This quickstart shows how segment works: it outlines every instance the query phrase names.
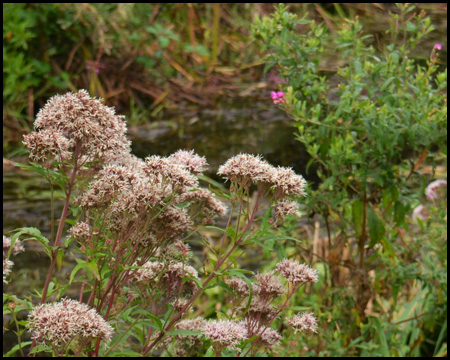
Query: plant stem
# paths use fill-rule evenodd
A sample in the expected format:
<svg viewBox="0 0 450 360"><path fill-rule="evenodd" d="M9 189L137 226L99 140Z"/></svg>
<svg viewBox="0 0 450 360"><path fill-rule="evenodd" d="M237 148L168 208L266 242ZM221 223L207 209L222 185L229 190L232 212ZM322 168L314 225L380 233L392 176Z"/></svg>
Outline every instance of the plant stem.
<svg viewBox="0 0 450 360"><path fill-rule="evenodd" d="M76 175L78 168L78 160L80 149L80 144L76 144L74 154L74 165L68 190L67 190L65 202L61 217L59 222L57 234L54 243L55 250L53 250L51 262L47 276L42 295L40 303L41 305L45 302L47 295L48 288L56 261L58 251L57 247L59 246L62 236L62 234L66 218L67 218L69 207L72 191L73 191L76 179Z"/></svg>

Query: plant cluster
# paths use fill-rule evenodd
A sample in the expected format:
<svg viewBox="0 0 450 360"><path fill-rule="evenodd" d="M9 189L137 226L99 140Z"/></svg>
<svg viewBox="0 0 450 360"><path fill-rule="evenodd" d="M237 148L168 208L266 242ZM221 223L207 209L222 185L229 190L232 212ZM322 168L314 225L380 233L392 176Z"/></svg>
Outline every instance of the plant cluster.
<svg viewBox="0 0 450 360"><path fill-rule="evenodd" d="M271 230L287 216L299 215L295 199L305 195L305 180L289 168L272 166L259 156L241 154L231 157L217 172L231 183L230 193L200 187L199 177L208 165L205 158L186 150L180 150L167 157L150 156L143 160L131 154L123 117L88 94L85 90L52 97L37 115L33 133L24 136L24 143L30 151L30 163L18 165L43 175L52 187L61 187L66 197L60 220L52 219L50 240L35 228L21 228L13 232L11 240L4 242L4 282L12 264L6 260L5 249L11 254L23 249L19 243L19 237L29 236L42 244L51 261L38 306L8 294L4 306L8 315L24 308L30 311L28 321L23 323L32 333L33 342L20 344L13 352L31 344L30 353L46 352L56 356L71 355L88 355L147 354L172 348L182 356L181 341L202 342L204 347L192 348L198 355L231 351L244 355L257 353L258 349L275 347L283 337L270 326L287 307L288 301L303 285L319 281L317 271L304 264L285 259L277 265L277 272L286 280L287 289L273 272L257 274L253 284L244 274L253 272L239 269L237 260L253 245L278 238ZM195 300L207 289L218 285L238 299L227 320L181 319L188 315ZM198 229L206 226L223 234L217 244L204 243L210 252L210 271L201 273L189 263L192 255L187 239L193 236ZM53 278L69 250L77 262L65 284ZM315 331L315 318L309 313L289 319L295 331ZM211 225L216 217L227 215L228 219L224 229ZM76 288L78 300L63 298L70 288ZM217 198L222 197L231 205L231 209ZM228 285L222 281L223 276L229 278ZM251 201L254 186L256 197ZM102 342L110 346L101 347Z"/></svg>

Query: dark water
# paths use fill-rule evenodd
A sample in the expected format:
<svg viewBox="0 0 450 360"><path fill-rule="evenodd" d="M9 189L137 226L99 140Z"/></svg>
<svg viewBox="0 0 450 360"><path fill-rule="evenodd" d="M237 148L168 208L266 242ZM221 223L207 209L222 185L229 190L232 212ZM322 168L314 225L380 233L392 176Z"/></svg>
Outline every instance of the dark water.
<svg viewBox="0 0 450 360"><path fill-rule="evenodd" d="M142 158L149 155L155 154L164 156L169 155L179 149L194 149L198 154L206 157L210 166L206 174L211 177L220 180L216 175L217 168L230 157L240 153L260 154L273 165L289 166L299 173L303 174L308 157L302 146L294 137L295 128L282 110L272 103L269 89L260 95L247 98L224 98L218 103L216 108L205 108L191 113L175 115L171 120L129 129L133 153Z"/></svg>

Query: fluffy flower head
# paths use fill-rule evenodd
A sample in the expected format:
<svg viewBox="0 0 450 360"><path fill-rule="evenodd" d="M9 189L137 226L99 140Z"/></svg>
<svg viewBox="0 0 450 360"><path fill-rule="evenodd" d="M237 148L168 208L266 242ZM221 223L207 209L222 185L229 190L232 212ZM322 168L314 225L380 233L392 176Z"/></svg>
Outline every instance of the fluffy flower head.
<svg viewBox="0 0 450 360"><path fill-rule="evenodd" d="M241 323L237 323L229 320L215 320L208 323L205 327L205 336L210 339L215 343L218 343L232 349L236 349L236 347L241 341L246 339L247 335L247 330Z"/></svg>
<svg viewBox="0 0 450 360"><path fill-rule="evenodd" d="M252 183L265 182L269 182L273 179L274 169L271 165L262 159L260 155L256 156L247 154L239 154L229 159L226 163L219 167L218 174L223 176L229 181L238 183L241 187L248 187Z"/></svg>
<svg viewBox="0 0 450 360"><path fill-rule="evenodd" d="M296 261L286 259L281 262L277 264L277 271L289 282L296 284L303 284L309 282L317 282L318 280L317 270L313 269L305 264L300 264Z"/></svg>
<svg viewBox="0 0 450 360"><path fill-rule="evenodd" d="M54 156L59 155L59 161L69 158L77 146L84 157L84 161L92 161L96 159L110 158L112 154L130 153L130 143L125 137L126 125L121 116L115 115L115 110L102 104L100 99L92 99L86 90L81 90L76 93L70 92L64 95L57 95L51 98L43 108L38 113L34 124L36 132L26 136L24 143L31 151L32 158L39 160L47 160L50 155Z"/></svg>
<svg viewBox="0 0 450 360"><path fill-rule="evenodd" d="M64 299L59 302L49 304L45 304L35 307L29 316L29 321L28 326L33 334L33 338L39 341L48 341L56 345L64 345L74 340L82 342L88 341L95 338L100 338L109 343L113 335L113 329L94 309L90 309L87 305L71 299Z"/></svg>
<svg viewBox="0 0 450 360"><path fill-rule="evenodd" d="M300 313L302 314L295 315L288 319L288 323L294 328L295 333L303 331L308 332L317 332L316 329L317 328L316 319L312 313Z"/></svg>
<svg viewBox="0 0 450 360"><path fill-rule="evenodd" d="M305 191L306 181L301 175L297 175L291 168L283 167L278 167L275 171L274 179L272 182L272 188L274 192L274 198L280 199L285 197L302 196L306 195Z"/></svg>
<svg viewBox="0 0 450 360"><path fill-rule="evenodd" d="M188 171L194 174L201 174L205 171L208 164L205 157L202 157L194 153L194 150L189 151L185 150L179 150L168 157L168 160L174 163L182 166Z"/></svg>

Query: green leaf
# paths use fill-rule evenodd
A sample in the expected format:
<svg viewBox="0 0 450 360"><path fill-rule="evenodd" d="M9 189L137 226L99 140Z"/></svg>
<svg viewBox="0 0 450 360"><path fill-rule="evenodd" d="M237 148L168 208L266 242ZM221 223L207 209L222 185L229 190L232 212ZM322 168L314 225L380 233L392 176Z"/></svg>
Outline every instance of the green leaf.
<svg viewBox="0 0 450 360"><path fill-rule="evenodd" d="M251 270L237 269L228 269L223 272L224 275L234 276L242 278L246 277L245 276L244 274L247 274L254 275L254 272L250 271Z"/></svg>
<svg viewBox="0 0 450 360"><path fill-rule="evenodd" d="M236 235L235 230L231 227L230 227L225 231L228 236L232 239L235 239Z"/></svg>
<svg viewBox="0 0 450 360"><path fill-rule="evenodd" d="M10 351L3 355L5 357L9 357L13 355L18 351L19 351L20 347L24 348L25 347L32 344L32 341L21 342L21 346L18 345L20 344L15 345Z"/></svg>
<svg viewBox="0 0 450 360"><path fill-rule="evenodd" d="M70 283L72 282L74 277L76 274L80 269L84 269L87 275L90 274L94 276L97 280L100 280L100 275L99 275L97 263L93 260L92 261L88 263L83 260L79 259L77 259L78 264L75 267L72 271L72 272L70 276Z"/></svg>
<svg viewBox="0 0 450 360"><path fill-rule="evenodd" d="M43 245L46 251L46 253L51 259L52 253L52 248L49 244L49 239L42 235L41 231L39 229L31 227L27 227L23 228L18 228L16 233L11 237L11 243L12 245L8 253L8 259L9 257L11 252L14 244L17 239L22 235L26 234L31 236L38 241Z"/></svg>
<svg viewBox="0 0 450 360"><path fill-rule="evenodd" d="M213 347L211 347L213 346L209 347L205 355L205 357L213 357L215 356L215 352Z"/></svg>
<svg viewBox="0 0 450 360"><path fill-rule="evenodd" d="M352 202L352 219L353 225L358 235L362 234L363 219L364 207L364 202L360 200L359 200Z"/></svg>
<svg viewBox="0 0 450 360"><path fill-rule="evenodd" d="M181 209L184 208L188 207L191 203L189 202L184 203L176 204L176 207Z"/></svg>
<svg viewBox="0 0 450 360"><path fill-rule="evenodd" d="M155 324L160 331L164 330L163 329L163 325L160 319L156 316L148 312L147 312L146 316L154 320Z"/></svg>
<svg viewBox="0 0 450 360"><path fill-rule="evenodd" d="M79 259L80 263L76 265L74 269L72 271L69 280L70 283L72 283L73 279L77 272L85 266L85 264L84 260L80 260Z"/></svg>
<svg viewBox="0 0 450 360"><path fill-rule="evenodd" d="M205 332L204 331L194 330L175 330L173 331L167 332L166 334L170 336L182 335L185 336L194 336L201 335Z"/></svg>
<svg viewBox="0 0 450 360"><path fill-rule="evenodd" d="M405 28L406 31L411 32L415 32L417 31L417 27L414 23L410 22L407 22Z"/></svg>
<svg viewBox="0 0 450 360"><path fill-rule="evenodd" d="M371 240L370 245L372 247L382 239L383 239L385 234L385 230L383 222L378 216L371 206L368 206L368 210L367 214L368 218L368 224L369 232Z"/></svg>
<svg viewBox="0 0 450 360"><path fill-rule="evenodd" d="M100 275L98 270L98 266L97 263L93 260L91 262L87 263L88 267L91 271L91 272L95 277L98 280L102 279L100 277Z"/></svg>
<svg viewBox="0 0 450 360"><path fill-rule="evenodd" d="M377 334L380 340L380 349L383 356L384 357L391 357L387 340L385 335L384 330L381 325L381 322L376 318L371 318L373 319L375 324L375 328L377 329Z"/></svg>
<svg viewBox="0 0 450 360"><path fill-rule="evenodd" d="M221 232L225 232L225 229L215 226L210 225L206 225L208 226L205 226L205 228L208 228L217 230Z"/></svg>
<svg viewBox="0 0 450 360"><path fill-rule="evenodd" d="M57 254L56 259L56 263L58 271L60 271L62 267L62 261L64 253L64 250L61 248L59 248Z"/></svg>
<svg viewBox="0 0 450 360"><path fill-rule="evenodd" d="M14 163L13 164L18 167L24 170L30 170L37 173L41 175L45 178L47 178L47 170L44 166L34 163L30 162L30 164Z"/></svg>

